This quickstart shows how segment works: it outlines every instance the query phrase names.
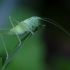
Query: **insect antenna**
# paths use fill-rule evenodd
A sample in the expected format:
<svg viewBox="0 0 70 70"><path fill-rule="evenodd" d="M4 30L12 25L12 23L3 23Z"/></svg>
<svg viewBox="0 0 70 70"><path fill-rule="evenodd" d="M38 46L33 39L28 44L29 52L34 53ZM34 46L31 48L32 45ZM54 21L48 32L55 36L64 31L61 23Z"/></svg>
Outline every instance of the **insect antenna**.
<svg viewBox="0 0 70 70"><path fill-rule="evenodd" d="M62 30L69 35L70 35L70 33L65 30L61 25L54 21L48 18L45 18L41 17L40 19L44 21L46 21L56 26Z"/></svg>

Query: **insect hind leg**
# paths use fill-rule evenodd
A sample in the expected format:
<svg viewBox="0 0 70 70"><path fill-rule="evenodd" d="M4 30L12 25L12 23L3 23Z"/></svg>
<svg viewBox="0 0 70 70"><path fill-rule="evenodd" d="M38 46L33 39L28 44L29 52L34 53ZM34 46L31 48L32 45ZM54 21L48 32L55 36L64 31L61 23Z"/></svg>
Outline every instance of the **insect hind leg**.
<svg viewBox="0 0 70 70"><path fill-rule="evenodd" d="M8 53L4 40L2 34L0 32L0 34L2 41L6 54L7 55L6 60L8 59Z"/></svg>
<svg viewBox="0 0 70 70"><path fill-rule="evenodd" d="M22 45L21 44L21 41L19 36L16 32L15 30L15 33L19 41L19 45L18 46ZM13 28L15 27L12 21L10 15L9 17L10 21Z"/></svg>

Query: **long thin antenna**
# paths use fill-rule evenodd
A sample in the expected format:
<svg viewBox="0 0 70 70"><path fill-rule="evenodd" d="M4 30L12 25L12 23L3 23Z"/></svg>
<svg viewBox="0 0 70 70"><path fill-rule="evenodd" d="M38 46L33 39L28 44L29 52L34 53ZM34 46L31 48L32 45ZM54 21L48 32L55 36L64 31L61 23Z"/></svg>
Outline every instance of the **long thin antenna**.
<svg viewBox="0 0 70 70"><path fill-rule="evenodd" d="M40 19L48 22L56 26L62 30L69 35L70 35L70 33L66 31L63 27L56 22L48 18L40 18Z"/></svg>
<svg viewBox="0 0 70 70"><path fill-rule="evenodd" d="M7 57L6 58L7 61L8 57L8 53L4 40L2 34L0 33L3 45L4 45L4 48L6 52Z"/></svg>

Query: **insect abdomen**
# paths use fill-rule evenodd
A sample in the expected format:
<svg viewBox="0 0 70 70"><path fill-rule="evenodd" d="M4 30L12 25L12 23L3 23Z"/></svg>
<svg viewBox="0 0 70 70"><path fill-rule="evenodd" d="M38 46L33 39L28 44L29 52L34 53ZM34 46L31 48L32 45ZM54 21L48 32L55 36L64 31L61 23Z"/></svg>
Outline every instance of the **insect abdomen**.
<svg viewBox="0 0 70 70"><path fill-rule="evenodd" d="M15 31L18 35L24 34L25 33L25 29L24 29L20 26L19 25L11 29L8 33L10 35L15 35Z"/></svg>

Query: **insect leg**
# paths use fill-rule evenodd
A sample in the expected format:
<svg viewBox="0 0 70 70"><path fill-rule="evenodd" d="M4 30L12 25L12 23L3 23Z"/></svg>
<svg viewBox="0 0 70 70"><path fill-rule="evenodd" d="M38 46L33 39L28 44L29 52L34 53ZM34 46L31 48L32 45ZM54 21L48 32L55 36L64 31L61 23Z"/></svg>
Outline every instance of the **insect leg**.
<svg viewBox="0 0 70 70"><path fill-rule="evenodd" d="M24 23L24 26L33 34L34 34L32 30Z"/></svg>
<svg viewBox="0 0 70 70"><path fill-rule="evenodd" d="M6 48L6 47L2 34L0 33L3 45L6 52L7 58L6 56L6 61L8 58L8 52Z"/></svg>
<svg viewBox="0 0 70 70"><path fill-rule="evenodd" d="M21 41L17 33L16 34L16 30L15 33L19 41L19 47L21 45ZM9 17L12 27L14 28L14 25L11 19L11 17Z"/></svg>
<svg viewBox="0 0 70 70"><path fill-rule="evenodd" d="M10 15L10 20L12 18L13 20L19 24L20 22L15 19L12 17Z"/></svg>

